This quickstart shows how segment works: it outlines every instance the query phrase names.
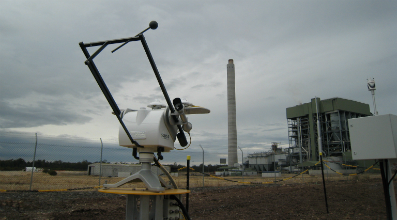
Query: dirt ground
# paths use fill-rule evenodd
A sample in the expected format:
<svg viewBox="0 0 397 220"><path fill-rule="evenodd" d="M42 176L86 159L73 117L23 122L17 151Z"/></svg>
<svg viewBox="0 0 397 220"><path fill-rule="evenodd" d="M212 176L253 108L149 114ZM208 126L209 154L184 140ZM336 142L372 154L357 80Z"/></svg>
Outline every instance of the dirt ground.
<svg viewBox="0 0 397 220"><path fill-rule="evenodd" d="M380 177L363 180L336 180L326 181L326 188L329 214L327 213L322 183L292 183L282 182L278 184L225 186L221 187L198 187L191 189L189 204L189 214L192 219L278 219L386 219L386 212L382 186ZM105 194L94 191L84 191L72 192L12 192L0 193L0 220L17 219L119 219L125 219L125 209L126 197L122 195Z"/></svg>

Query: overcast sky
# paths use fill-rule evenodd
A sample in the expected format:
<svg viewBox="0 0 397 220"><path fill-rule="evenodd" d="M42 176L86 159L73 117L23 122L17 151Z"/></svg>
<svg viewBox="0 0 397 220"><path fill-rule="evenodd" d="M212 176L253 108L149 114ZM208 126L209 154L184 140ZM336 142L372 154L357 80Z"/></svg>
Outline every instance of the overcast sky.
<svg viewBox="0 0 397 220"><path fill-rule="evenodd" d="M397 114L396 94L397 70L397 1L294 1L114 1L24 1L2 0L0 11L0 132L38 132L41 136L68 137L73 139L102 140L109 144L117 143L119 124L101 91L84 62L85 58L78 44L133 36L147 28L150 21L157 20L159 29L146 31L145 37L169 94L171 98L180 97L211 110L211 114L188 116L193 125L191 147L184 152L174 151L165 155L165 161L183 161L189 152L197 157L196 161L201 161L201 145L205 150L208 162L219 163L219 157L227 157L227 125L226 66L229 58L235 62L238 144L246 154L268 150L272 142L281 142L281 147L288 147L286 108L308 102L316 96L322 99L338 97L370 104L372 112L372 97L366 86L367 78L376 78L376 101L379 114ZM95 60L97 66L120 108L143 108L156 99L164 99L141 44L133 41L113 54L109 52L118 45L108 46ZM97 48L89 48L91 54Z"/></svg>

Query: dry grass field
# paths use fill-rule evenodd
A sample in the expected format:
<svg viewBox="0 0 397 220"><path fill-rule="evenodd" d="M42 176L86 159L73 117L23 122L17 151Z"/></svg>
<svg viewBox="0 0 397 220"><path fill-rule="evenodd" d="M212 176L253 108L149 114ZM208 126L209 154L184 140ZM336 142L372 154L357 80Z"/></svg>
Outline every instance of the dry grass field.
<svg viewBox="0 0 397 220"><path fill-rule="evenodd" d="M40 172L35 172L33 176L32 183L32 190L42 190L61 189L76 188L92 186L98 185L98 177L83 175L87 172L81 172L59 171L57 176L51 176L48 174ZM0 174L0 189L5 190L29 190L30 186L31 176L31 172L17 171L2 171Z"/></svg>
<svg viewBox="0 0 397 220"><path fill-rule="evenodd" d="M379 174L366 174L355 176L325 175L329 208L329 213L325 211L324 194L321 176L300 175L289 180L294 174L283 174L281 178L263 178L259 176L243 177L224 177L230 181L205 176L203 187L203 177L198 173L193 173L190 177L190 197L189 214L191 218L203 220L244 219L344 219L386 219L386 212L381 179ZM92 188L92 190L36 193L32 192L18 192L7 191L0 194L0 219L47 219L52 220L125 219L126 199L125 195L101 193ZM47 190L51 189L58 190L98 186L98 176L88 176L83 174L86 172L58 172L57 177L35 172L33 189ZM0 189L13 190L29 190L30 173L22 172L0 172ZM186 173L179 173L175 180L180 188L186 188ZM102 178L102 182L115 183L123 178ZM242 183L240 182L269 183L258 185ZM142 184L131 184L127 187L142 187ZM186 196L181 199L185 202ZM288 179L284 181L277 181L282 179Z"/></svg>
<svg viewBox="0 0 397 220"><path fill-rule="evenodd" d="M39 172L35 172L33 176L32 190L48 190L71 189L99 186L99 176L88 176L85 171L57 171L57 176L51 176L48 174ZM209 176L204 176L204 187L220 187L238 185L245 185L249 182L257 183L274 184L275 181L278 184L311 183L318 183L322 182L321 176L317 176L305 174L289 179L291 177L296 175L294 174L282 174L282 177L272 178L263 178L259 175L253 176L231 176L218 178L214 178ZM15 171L2 171L0 174L0 190L29 190L30 186L31 176L31 172ZM325 179L330 181L347 180L363 180L377 178L381 179L379 174L365 174L354 176L342 176L335 174L329 175L325 175ZM203 187L203 179L202 174L193 172L191 172L189 184L190 188L199 187ZM178 177L173 177L179 188L186 188L186 172L180 172ZM122 177L101 177L101 184L106 183L115 183L123 179ZM143 187L142 183L134 183L123 186L130 188ZM221 178L224 178L231 181L222 180Z"/></svg>

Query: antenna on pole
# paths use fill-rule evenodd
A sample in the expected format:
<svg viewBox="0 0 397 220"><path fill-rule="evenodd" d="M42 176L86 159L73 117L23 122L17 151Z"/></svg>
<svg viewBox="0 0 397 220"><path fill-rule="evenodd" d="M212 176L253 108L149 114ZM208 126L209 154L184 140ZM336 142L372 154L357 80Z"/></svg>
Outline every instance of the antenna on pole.
<svg viewBox="0 0 397 220"><path fill-rule="evenodd" d="M371 91L373 101L374 111L374 115L378 115L377 108L376 110L375 94L376 87L374 78L373 78L369 80L367 78L367 86L369 91Z"/></svg>

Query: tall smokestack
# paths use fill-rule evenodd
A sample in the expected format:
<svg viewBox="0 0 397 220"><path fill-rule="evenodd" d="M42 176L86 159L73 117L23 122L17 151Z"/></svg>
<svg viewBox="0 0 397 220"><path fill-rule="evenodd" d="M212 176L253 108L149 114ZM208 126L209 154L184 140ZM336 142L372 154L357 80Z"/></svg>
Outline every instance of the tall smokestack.
<svg viewBox="0 0 397 220"><path fill-rule="evenodd" d="M238 163L237 154L237 139L236 116L236 109L235 86L235 68L233 63L233 59L229 59L228 61L227 68L227 91L228 113L228 166L230 167L234 167L235 163Z"/></svg>

